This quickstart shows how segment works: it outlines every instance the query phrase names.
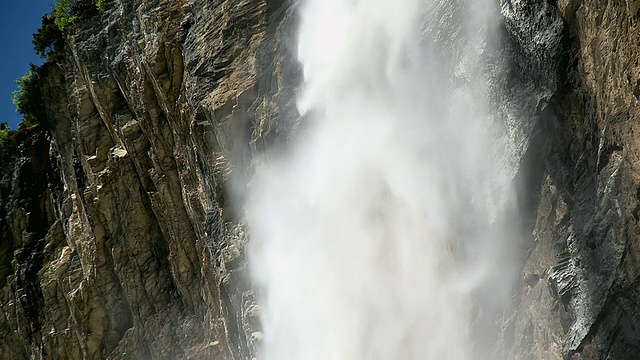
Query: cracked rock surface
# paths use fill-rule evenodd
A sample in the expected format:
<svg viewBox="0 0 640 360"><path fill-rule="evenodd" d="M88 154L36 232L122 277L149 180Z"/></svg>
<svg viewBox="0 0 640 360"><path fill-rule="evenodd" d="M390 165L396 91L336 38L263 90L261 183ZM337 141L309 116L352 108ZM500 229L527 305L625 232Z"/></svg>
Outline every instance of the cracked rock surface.
<svg viewBox="0 0 640 360"><path fill-rule="evenodd" d="M67 28L66 60L45 65L42 86L51 132L34 129L11 164L4 164L1 187L2 235L0 350L3 359L181 359L245 359L255 352L255 342L260 333L257 308L242 251L247 236L231 203L238 189L230 189L228 178L245 176L250 169L250 157L285 128L284 121L296 122L292 85L297 84L298 71L288 34L293 28L293 9L282 1L107 1L105 13Z"/></svg>

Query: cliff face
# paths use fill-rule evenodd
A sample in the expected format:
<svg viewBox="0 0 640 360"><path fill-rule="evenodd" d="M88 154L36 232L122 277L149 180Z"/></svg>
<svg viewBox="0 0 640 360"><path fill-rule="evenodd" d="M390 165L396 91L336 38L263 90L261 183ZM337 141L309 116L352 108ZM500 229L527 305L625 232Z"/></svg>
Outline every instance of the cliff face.
<svg viewBox="0 0 640 360"><path fill-rule="evenodd" d="M251 176L254 155L267 147L282 146L298 121L293 94L301 75L295 56L296 5L283 0L157 1L107 1L106 12L69 30L66 60L46 65L42 87L51 129L22 135L15 159L2 166L0 189L0 278L2 282L0 332L2 358L250 359L261 337L256 295L248 275L244 249L247 239L239 208L245 190L237 185ZM516 308L504 321L502 345L516 358L632 359L640 350L640 226L640 141L638 134L640 83L640 1L603 4L598 1L533 1L531 6L515 0L502 4L508 57L515 76L505 80L513 89L511 102L521 102L526 136L518 161L521 169L516 181L526 182L521 198L534 240L528 246Z"/></svg>
<svg viewBox="0 0 640 360"><path fill-rule="evenodd" d="M106 13L74 28L68 36L66 61L45 65L46 77L42 84L52 135L37 132L22 145L21 151L2 183L2 275L3 285L0 322L1 358L208 358L247 358L260 334L253 292L246 278L243 248L246 236L230 204L241 190L227 187L227 178L248 172L251 153L284 128L284 121L295 120L291 86L299 75L285 32L292 30L293 10L277 1L111 1Z"/></svg>
<svg viewBox="0 0 640 360"><path fill-rule="evenodd" d="M516 330L515 346L519 358L559 358L561 352L565 357L595 359L634 359L640 352L640 262L639 258L640 232L639 218L640 200L640 140L638 136L640 113L640 31L640 2L558 1L558 8L565 22L563 59L560 64L562 81L542 117L537 145L544 171L534 232L535 242L522 273L523 283L518 311L512 320Z"/></svg>

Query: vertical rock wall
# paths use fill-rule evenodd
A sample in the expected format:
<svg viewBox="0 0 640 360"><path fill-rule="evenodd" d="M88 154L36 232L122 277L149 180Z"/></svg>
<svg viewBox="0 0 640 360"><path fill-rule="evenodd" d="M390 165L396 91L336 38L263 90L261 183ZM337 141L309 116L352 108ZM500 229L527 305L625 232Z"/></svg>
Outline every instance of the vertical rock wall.
<svg viewBox="0 0 640 360"><path fill-rule="evenodd" d="M3 235L1 345L2 358L64 359L69 358L175 359L182 358L248 359L260 335L257 318L259 314L247 276L243 249L246 237L233 202L240 199L243 190L232 187L230 178L248 175L252 153L286 128L281 123L296 120L292 91L298 71L286 32L293 30L293 11L284 1L106 1L106 12L67 29L67 55L63 62L45 64L44 97L52 133L34 132L2 183Z"/></svg>
<svg viewBox="0 0 640 360"><path fill-rule="evenodd" d="M564 21L563 50L560 66L561 82L548 107L542 114L536 145L543 164L543 181L540 187L536 224L533 232L535 241L522 274L523 283L517 312L508 322L515 331L515 357L525 359L636 359L640 353L640 259L639 255L640 237L639 211L640 207L640 139L638 135L640 120L640 1L563 1L559 0L556 5Z"/></svg>

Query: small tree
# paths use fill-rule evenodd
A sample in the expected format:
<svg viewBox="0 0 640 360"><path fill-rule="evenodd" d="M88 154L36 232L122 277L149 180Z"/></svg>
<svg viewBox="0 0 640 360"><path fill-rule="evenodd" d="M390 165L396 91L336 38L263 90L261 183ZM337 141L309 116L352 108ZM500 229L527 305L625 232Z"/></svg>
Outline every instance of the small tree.
<svg viewBox="0 0 640 360"><path fill-rule="evenodd" d="M38 29L37 33L33 34L33 41L32 41L35 50L38 55L49 60L55 60L64 54L64 34L55 23L55 17L51 14L45 14L42 18L42 26Z"/></svg>
<svg viewBox="0 0 640 360"><path fill-rule="evenodd" d="M74 13L73 8L77 1L71 0L56 0L54 4L53 12L54 20L55 25L62 31L66 25L74 21L77 17Z"/></svg>
<svg viewBox="0 0 640 360"><path fill-rule="evenodd" d="M19 88L13 92L12 101L16 107L16 111L22 114L22 120L19 126L20 129L32 127L37 124L47 125L46 114L42 98L42 93L39 85L39 81L38 67L30 63L30 71L22 77L16 80Z"/></svg>
<svg viewBox="0 0 640 360"><path fill-rule="evenodd" d="M33 36L33 43L36 53L49 60L56 60L64 55L64 27L79 18L90 18L106 8L103 0L56 0L54 3L52 13L46 14L42 17L42 25Z"/></svg>
<svg viewBox="0 0 640 360"><path fill-rule="evenodd" d="M79 18L83 19L92 17L105 8L104 0L55 0L51 14L45 14L42 18L42 25L33 36L32 43L37 54L51 61L56 61L64 56L64 31L66 26ZM22 122L18 125L20 129L28 128L38 124L46 126L47 122L39 81L41 68L31 64L29 72L21 78L17 79L18 89L13 92L12 101L16 107L16 111L22 114Z"/></svg>

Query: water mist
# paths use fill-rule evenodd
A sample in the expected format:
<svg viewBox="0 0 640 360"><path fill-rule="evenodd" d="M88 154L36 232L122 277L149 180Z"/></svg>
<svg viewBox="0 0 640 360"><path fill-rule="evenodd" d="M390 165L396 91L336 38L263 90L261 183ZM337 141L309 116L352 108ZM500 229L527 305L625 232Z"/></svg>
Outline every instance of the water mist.
<svg viewBox="0 0 640 360"><path fill-rule="evenodd" d="M509 175L497 165L483 70L482 56L491 33L492 13L489 2L458 3L418 0L307 0L300 5L299 58L305 72L297 105L304 121L285 154L271 155L252 180L247 212L252 241L250 259L254 278L262 291L264 341L259 357L269 359L477 359L478 298L483 298L497 308L505 305L510 291L498 275L511 267L503 261L504 246L509 240L496 221L506 201Z"/></svg>

